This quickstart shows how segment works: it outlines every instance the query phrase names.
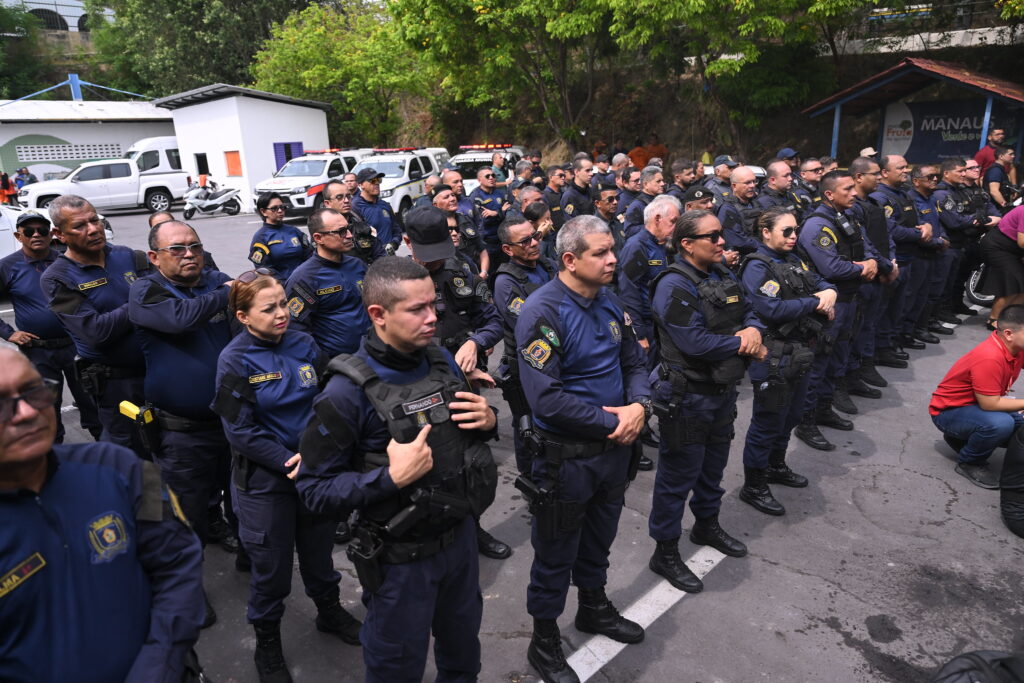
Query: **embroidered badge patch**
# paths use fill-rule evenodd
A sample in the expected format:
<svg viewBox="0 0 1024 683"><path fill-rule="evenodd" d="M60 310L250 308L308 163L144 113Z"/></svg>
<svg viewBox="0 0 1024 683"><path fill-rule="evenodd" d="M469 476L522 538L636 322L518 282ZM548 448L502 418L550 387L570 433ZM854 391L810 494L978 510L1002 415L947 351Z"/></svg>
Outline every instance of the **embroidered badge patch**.
<svg viewBox="0 0 1024 683"><path fill-rule="evenodd" d="M137 280L137 274L133 271L128 271L123 274L124 279L130 284Z"/></svg>
<svg viewBox="0 0 1024 683"><path fill-rule="evenodd" d="M621 342L622 336L622 332L618 322L616 321L609 321L609 328L611 332L614 342L617 343Z"/></svg>
<svg viewBox="0 0 1024 683"><path fill-rule="evenodd" d="M264 252L260 250L253 250L252 255L251 253L250 259L253 263L258 264L262 262L264 256Z"/></svg>
<svg viewBox="0 0 1024 683"><path fill-rule="evenodd" d="M89 522L87 532L92 551L91 562L97 564L111 561L116 556L127 551L128 545L127 527L123 518L118 512L110 511L95 518Z"/></svg>
<svg viewBox="0 0 1024 683"><path fill-rule="evenodd" d="M727 297L726 296L725 303L728 304L732 304L737 303L740 301L740 297L737 295L732 295Z"/></svg>
<svg viewBox="0 0 1024 683"><path fill-rule="evenodd" d="M472 237L476 236L476 232L475 229L471 228L466 228L465 230L465 234L470 237Z"/></svg>
<svg viewBox="0 0 1024 683"><path fill-rule="evenodd" d="M300 383L302 387L306 387L315 386L317 382L317 378L316 373L312 365L308 364L299 365L298 371L300 379Z"/></svg>
<svg viewBox="0 0 1024 683"><path fill-rule="evenodd" d="M517 296L511 300L507 307L508 312L514 315L518 316L521 312L522 307L525 302L522 298Z"/></svg>
<svg viewBox="0 0 1024 683"><path fill-rule="evenodd" d="M293 236L291 239L291 245L294 246L299 246L300 244L299 238Z"/></svg>
<svg viewBox="0 0 1024 683"><path fill-rule="evenodd" d="M305 305L303 301L298 297L294 297L288 301L288 307L293 317L297 317L303 310Z"/></svg>
<svg viewBox="0 0 1024 683"><path fill-rule="evenodd" d="M832 242L831 238L826 235L822 235L818 238L817 243L821 248L827 248L831 246Z"/></svg>
<svg viewBox="0 0 1024 683"><path fill-rule="evenodd" d="M884 211L887 218L888 218L892 217L893 213L893 208L891 205L887 205L884 207Z"/></svg>
<svg viewBox="0 0 1024 683"><path fill-rule="evenodd" d="M776 297L780 290L780 284L774 280L767 280L759 289L760 292L769 297Z"/></svg>
<svg viewBox="0 0 1024 683"><path fill-rule="evenodd" d="M648 261L648 265L651 266L659 266L664 265L664 261L661 259L654 259Z"/></svg>
<svg viewBox="0 0 1024 683"><path fill-rule="evenodd" d="M9 593L20 586L30 577L42 569L46 564L45 560L39 552L35 552L12 569L0 577L0 599Z"/></svg>
<svg viewBox="0 0 1024 683"><path fill-rule="evenodd" d="M565 208L565 212L568 214L572 215L574 212L574 205L572 204L567 204Z"/></svg>
<svg viewBox="0 0 1024 683"><path fill-rule="evenodd" d="M270 372L268 373L262 373L249 376L248 381L251 384L256 384L274 380L278 380L282 378L282 372Z"/></svg>
<svg viewBox="0 0 1024 683"><path fill-rule="evenodd" d="M318 296L322 296L342 291L343 287L342 285L337 285L329 287L318 289L316 292Z"/></svg>
<svg viewBox="0 0 1024 683"><path fill-rule="evenodd" d="M441 392L439 392L402 404L402 409L406 416L424 412L429 410L444 403Z"/></svg>
<svg viewBox="0 0 1024 683"><path fill-rule="evenodd" d="M360 249L370 249L372 245L371 240L365 239L360 239L356 241Z"/></svg>
<svg viewBox="0 0 1024 683"><path fill-rule="evenodd" d="M548 340L553 347L560 347L560 341L555 331L551 328L547 326L542 325L539 329L544 338Z"/></svg>
<svg viewBox="0 0 1024 683"><path fill-rule="evenodd" d="M543 369L545 363L550 359L552 351L551 346L544 340L538 339L531 342L521 353L530 365L539 370Z"/></svg>
<svg viewBox="0 0 1024 683"><path fill-rule="evenodd" d="M80 291L86 291L86 290L101 286L106 285L108 281L106 278L101 278L96 280L84 283L79 284L78 287Z"/></svg>

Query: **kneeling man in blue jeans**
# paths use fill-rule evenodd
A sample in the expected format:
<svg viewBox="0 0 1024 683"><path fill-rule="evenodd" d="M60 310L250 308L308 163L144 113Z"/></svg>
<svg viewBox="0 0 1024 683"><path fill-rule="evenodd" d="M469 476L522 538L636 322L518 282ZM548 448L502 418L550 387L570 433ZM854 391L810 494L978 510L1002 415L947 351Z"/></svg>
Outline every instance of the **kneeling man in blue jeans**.
<svg viewBox="0 0 1024 683"><path fill-rule="evenodd" d="M999 488L997 475L988 468L988 459L996 447L1005 445L1017 427L1024 424L1024 400L1006 396L1024 366L1024 304L1005 307L998 320L997 329L981 343L958 360L945 376L932 396L929 411L934 423L943 433L945 439L958 453L957 472L983 488L994 489Z"/></svg>

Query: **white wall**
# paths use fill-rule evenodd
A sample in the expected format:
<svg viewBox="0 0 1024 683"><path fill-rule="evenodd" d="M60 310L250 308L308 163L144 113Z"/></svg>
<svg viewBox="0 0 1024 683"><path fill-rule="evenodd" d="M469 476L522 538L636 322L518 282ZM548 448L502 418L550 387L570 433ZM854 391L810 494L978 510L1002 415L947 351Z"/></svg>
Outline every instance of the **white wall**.
<svg viewBox="0 0 1024 683"><path fill-rule="evenodd" d="M122 156L135 141L146 137L174 135L174 124L169 120L165 122L106 122L61 123L47 122L6 123L0 125L0 168L10 173L15 169L26 166L42 181L47 173L64 173L76 167L84 161L112 156ZM92 158L40 160L30 160L19 155L17 147L35 147L53 144L89 145L96 144L119 145L120 154L100 155ZM24 148L21 155L26 155Z"/></svg>
<svg viewBox="0 0 1024 683"><path fill-rule="evenodd" d="M270 176L276 171L273 146L275 142L302 142L305 149L322 149L328 146L326 115L322 110L245 97L228 97L173 110L174 125L184 166L192 174L196 174L195 153L206 153L211 175L221 186L239 189L243 211L254 211L253 187ZM239 151L243 176L227 176L225 151Z"/></svg>

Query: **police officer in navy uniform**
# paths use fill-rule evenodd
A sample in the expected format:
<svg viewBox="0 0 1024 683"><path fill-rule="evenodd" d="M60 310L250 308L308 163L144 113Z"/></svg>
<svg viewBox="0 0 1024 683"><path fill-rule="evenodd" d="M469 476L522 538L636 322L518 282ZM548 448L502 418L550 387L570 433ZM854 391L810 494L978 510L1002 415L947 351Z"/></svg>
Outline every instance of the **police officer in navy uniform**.
<svg viewBox="0 0 1024 683"><path fill-rule="evenodd" d="M640 193L641 189L641 170L631 166L626 166L617 173L616 180L620 190L619 200L616 211L623 221L627 210Z"/></svg>
<svg viewBox="0 0 1024 683"><path fill-rule="evenodd" d="M315 403L314 415L302 438L303 463L297 483L305 504L322 513L357 507L356 540L348 551L361 581L367 613L362 639L367 682L419 681L423 678L431 631L435 635L434 654L438 681L475 681L482 665L478 635L483 609L473 520L494 500L498 471L485 441L495 435L496 416L485 399L471 391L465 375L447 351L431 343L435 335L434 286L425 268L409 259L389 258L375 263L367 273L363 295L374 327L356 354L339 356L329 364L327 385Z"/></svg>
<svg viewBox="0 0 1024 683"><path fill-rule="evenodd" d="M963 183L965 164L962 158L952 158L941 161L942 180L937 185L934 193L937 205L941 208L940 219L950 245L949 250L956 255L955 267L948 274L945 289L934 316L941 322L956 324L963 322L955 314L967 310L973 315L975 311L965 306L963 300L966 281L980 260L980 237L986 230L992 220L983 212L977 211L973 205L971 193Z"/></svg>
<svg viewBox="0 0 1024 683"><path fill-rule="evenodd" d="M850 221L844 212L854 204L855 186L849 171L834 171L824 177L820 185L823 197L822 203L806 218L798 237L798 250L801 258L821 276L836 286L838 295L833 323L829 333L832 349L817 349L811 372L810 387L805 398L803 419L795 434L809 445L820 450L832 450L836 448L817 430L817 424L850 432L854 423L839 416L833 409L833 404L849 413L856 410L845 391L845 378L857 308L857 296L862 282L876 279L878 272L878 256L871 245L866 243L860 225Z"/></svg>
<svg viewBox="0 0 1024 683"><path fill-rule="evenodd" d="M665 193L673 196L682 202L686 191L692 186L696 184L700 184L696 176L696 164L693 160L680 158L673 161L671 165L672 181L665 189Z"/></svg>
<svg viewBox="0 0 1024 683"><path fill-rule="evenodd" d="M276 191L259 196L256 204L257 212L263 218L264 224L254 233L250 246L249 260L257 267L273 268L282 282L287 280L296 267L308 258L312 250L307 237L296 227L284 222L286 208L282 198Z"/></svg>
<svg viewBox="0 0 1024 683"><path fill-rule="evenodd" d="M602 219L608 226L612 234L614 243L613 250L618 259L626 241L625 227L620 214L615 213L619 198L620 189L615 184L601 184L596 187L594 204L595 208L594 215ZM617 292L617 271L616 278L610 287Z"/></svg>
<svg viewBox="0 0 1024 683"><path fill-rule="evenodd" d="M316 627L350 644L358 644L360 623L343 609L339 601L339 574L332 565L332 536L337 524L337 514L315 514L300 500L292 479L301 461L300 436L312 417L312 406L325 360L311 336L288 328L291 317L285 291L266 268L241 274L232 285L228 303L244 329L222 352L218 361L213 409L219 415L233 452L232 491L240 538L253 564L247 615L256 635L255 663L261 683L289 683L291 679L281 648L280 623L290 589L295 552L306 593L317 606Z"/></svg>
<svg viewBox="0 0 1024 683"><path fill-rule="evenodd" d="M384 173L379 172L372 168L368 167L362 169L356 176L356 182L359 188L359 194L354 197L352 205L354 210L362 217L364 221L373 227L377 238L388 254L393 254L401 243L403 229L399 216L395 214L389 203L380 198L380 186Z"/></svg>
<svg viewBox="0 0 1024 683"><path fill-rule="evenodd" d="M450 236L445 213L434 207L410 210L407 219L406 244L412 252L412 258L426 267L434 284L436 295L435 305L438 319L435 328L435 342L450 353L463 371L469 375L477 367L483 370L486 366L485 353L502 339L502 319L491 300L491 293L485 282L466 273L454 258L455 248ZM480 553L492 559L505 559L511 555L511 548L480 527L478 519L477 534Z"/></svg>
<svg viewBox="0 0 1024 683"><path fill-rule="evenodd" d="M793 173L791 165L783 160L774 160L767 165L765 183L758 194L752 202L763 209L774 207L780 207L796 214L799 221L800 215L800 199L792 192L793 178Z"/></svg>
<svg viewBox="0 0 1024 683"><path fill-rule="evenodd" d="M48 306L40 284L41 275L60 255L51 246L51 223L44 215L29 211L18 216L14 235L22 247L0 260L0 293L11 297L18 331L0 319L0 337L18 346L43 376L58 383L56 413L57 424L56 443L63 443L65 432L60 409L65 379L79 411L81 427L97 439L101 436L102 429L93 397L84 391L74 369L75 346L72 340Z"/></svg>
<svg viewBox="0 0 1024 683"><path fill-rule="evenodd" d="M930 225L932 232L931 240L921 243L907 292L906 312L904 316L903 331L912 335L915 339L928 343L939 343L940 339L937 335L950 335L954 332L935 320L933 314L942 297L948 275L956 265L957 253L949 250L949 242L941 221L941 210L933 192L940 178L937 166L928 164L915 166L911 175L912 188L908 193L917 213L919 223Z"/></svg>
<svg viewBox="0 0 1024 683"><path fill-rule="evenodd" d="M794 178L792 189L794 194L799 200L800 204L799 208L805 221L809 214L822 202L822 195L819 185L823 175L824 167L819 159L812 157L801 162L799 166L799 176Z"/></svg>
<svg viewBox="0 0 1024 683"><path fill-rule="evenodd" d="M593 163L588 158L582 157L575 159L572 163L574 174L572 182L568 183L561 196L560 205L563 214L566 220L579 215L593 215L595 211L591 188L591 181L594 175Z"/></svg>
<svg viewBox="0 0 1024 683"><path fill-rule="evenodd" d="M515 340L515 326L522 308L529 296L541 286L555 277L557 273L557 266L542 255L540 247L541 237L530 222L523 219L508 219L499 228L499 237L502 242L502 247L509 259L499 267L495 279L494 303L502 318L504 333L503 341L504 350L498 370L502 394L511 411L516 461L520 473L529 473L529 461L520 427L522 418L531 413L520 383Z"/></svg>
<svg viewBox="0 0 1024 683"><path fill-rule="evenodd" d="M712 191L715 197L715 206L719 207L727 201L732 195L732 188L730 180L731 171L740 165L729 155L718 155L713 162L713 175L703 181L705 186ZM698 183L703 179L698 178Z"/></svg>
<svg viewBox="0 0 1024 683"><path fill-rule="evenodd" d="M547 183L543 191L543 199L547 204L551 213L551 220L556 232L564 223L566 218L561 208L561 199L566 183L566 172L561 166L553 165L547 168Z"/></svg>
<svg viewBox="0 0 1024 683"><path fill-rule="evenodd" d="M731 193L717 209L717 216L723 227L728 250L738 252L742 255L756 251L759 245L754 236L756 220L762 209L754 201L757 193L756 180L753 170L745 166L738 166L730 173Z"/></svg>
<svg viewBox="0 0 1024 683"><path fill-rule="evenodd" d="M606 288L614 273L613 240L604 222L590 215L568 220L559 233L556 246L562 262L558 276L534 292L524 304L515 329L520 378L534 419L532 474L516 484L527 490L533 517L532 543L534 554L526 608L535 621L528 660L546 681L566 683L580 680L565 660L556 621L564 609L570 580L579 588L579 605L574 624L583 633L599 633L622 643L638 643L645 637L643 627L622 617L605 594L609 551L616 534L628 481L641 445L635 443L650 413L650 391L641 351L628 327L623 307Z"/></svg>
<svg viewBox="0 0 1024 683"><path fill-rule="evenodd" d="M453 241L457 241L456 248L459 257L470 265L474 275L486 280L491 272L491 256L487 249L482 233L476 223L468 216L458 210L457 196L452 188L442 183L434 187L432 205L445 212L450 230L453 234Z"/></svg>
<svg viewBox="0 0 1024 683"><path fill-rule="evenodd" d="M627 239L641 231L645 225L644 212L647 206L658 196L664 193L665 186L664 175L660 166L646 166L640 174L640 183L642 190L628 207L623 218Z"/></svg>
<svg viewBox="0 0 1024 683"><path fill-rule="evenodd" d="M95 398L103 430L101 439L131 448L141 457L150 457L129 420L120 415L119 405L124 399L141 406L144 402L143 383L145 363L138 337L128 315L128 294L130 285L150 267L146 254L124 246L107 244L102 223L93 206L84 197L64 195L50 203L49 212L56 232L67 248L42 275L40 284L49 307L73 340L80 360L74 361L84 389Z"/></svg>
<svg viewBox="0 0 1024 683"><path fill-rule="evenodd" d="M502 260L502 254L497 234L497 228L502 222L509 207L505 189L496 187L496 177L494 172L490 167L480 168L477 174L478 186L470 193L469 197L475 204L480 215L479 230L489 256L489 262L497 266Z"/></svg>
<svg viewBox="0 0 1024 683"><path fill-rule="evenodd" d="M341 181L333 180L326 182L323 191L323 207L333 209L342 214L351 229L353 245L349 255L360 259L367 266L377 259L386 255L385 249L374 233L373 228L352 208L353 196L348 188L347 184Z"/></svg>
<svg viewBox="0 0 1024 683"><path fill-rule="evenodd" d="M0 536L0 571L4 577L0 611L0 679L7 681L118 681L174 683L198 679L199 670L191 650L198 637L203 615L201 549L171 493L162 486L156 468L115 443L54 444L56 384L41 377L22 354L9 348L0 349L0 515L4 521Z"/></svg>
<svg viewBox="0 0 1024 683"><path fill-rule="evenodd" d="M750 377L755 390L751 422L747 431L743 454L745 481L738 497L763 513L782 516L786 510L774 497L769 484L801 488L808 485L807 478L792 471L785 462L791 433L801 419L813 358L813 348L833 315L837 295L834 287L811 270L793 251L797 241L797 218L792 210L776 205L765 210L757 221L762 243L757 251L746 256L741 267L741 281L757 316L767 326L764 342L769 357L750 366Z"/></svg>
<svg viewBox="0 0 1024 683"><path fill-rule="evenodd" d="M734 432L738 383L743 377L750 359L764 359L766 351L762 343L763 324L757 318L736 277L721 263L724 247L724 230L711 211L690 211L678 218L671 239L680 258L658 277L654 283L652 304L660 352L660 363L651 374L654 399L661 432L661 443L648 532L657 545L649 563L650 569L666 578L677 589L693 593L701 591L704 585L681 560L678 546L687 497L695 520L689 539L695 544L708 545L729 556L740 557L747 555L747 547L722 529L718 519L724 489L720 486Z"/></svg>
<svg viewBox="0 0 1024 683"><path fill-rule="evenodd" d="M209 407L213 399L218 357L232 337L227 310L230 277L221 272L204 268L203 246L194 230L182 221L166 221L150 229L148 257L153 268L132 284L129 294L128 318L136 325L146 362L145 394L155 413L155 421L147 428L152 437L153 460L159 465L165 483L176 493L184 513L204 546L210 542L207 512L211 498L229 485L230 449L218 417ZM207 599L204 627L216 621L216 614ZM229 508L228 518L234 528L230 532L237 536L237 521Z"/></svg>
<svg viewBox="0 0 1024 683"><path fill-rule="evenodd" d="M882 350L877 353L876 362L889 367L901 367L896 361L905 361L910 358L903 349L923 349L926 344L915 339L912 334L903 334L903 320L908 296L907 292L922 244L931 240L933 228L928 223L920 224L912 201L904 188L908 178L908 164L902 156L888 155L879 159L880 177L876 191L870 194L870 199L883 209L896 250L896 262L899 268L899 274L889 293L888 303L880 319L877 346ZM887 353L886 348L893 349Z"/></svg>

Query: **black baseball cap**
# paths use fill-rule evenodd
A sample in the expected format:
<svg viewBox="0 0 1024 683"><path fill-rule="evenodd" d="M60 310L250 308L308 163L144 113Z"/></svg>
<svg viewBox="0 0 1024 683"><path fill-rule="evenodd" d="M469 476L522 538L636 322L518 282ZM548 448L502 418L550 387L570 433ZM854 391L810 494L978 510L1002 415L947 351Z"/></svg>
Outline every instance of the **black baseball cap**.
<svg viewBox="0 0 1024 683"><path fill-rule="evenodd" d="M50 220L42 214L32 211L21 213L16 221L16 229L27 223L34 222L40 222L44 223L48 226L50 226Z"/></svg>
<svg viewBox="0 0 1024 683"><path fill-rule="evenodd" d="M356 180L358 184L371 180L384 177L385 174L369 167L361 170L356 176Z"/></svg>
<svg viewBox="0 0 1024 683"><path fill-rule="evenodd" d="M412 208L406 216L405 225L405 232L409 239L416 259L422 262L431 262L444 260L455 255L455 248L449 231L447 215L435 206Z"/></svg>
<svg viewBox="0 0 1024 683"><path fill-rule="evenodd" d="M713 166L716 167L724 164L731 168L737 167L739 164L729 155L719 155L714 159Z"/></svg>
<svg viewBox="0 0 1024 683"><path fill-rule="evenodd" d="M701 200L713 196L713 193L705 187L700 185L691 185L686 191L683 196L683 201L684 205L689 202Z"/></svg>

